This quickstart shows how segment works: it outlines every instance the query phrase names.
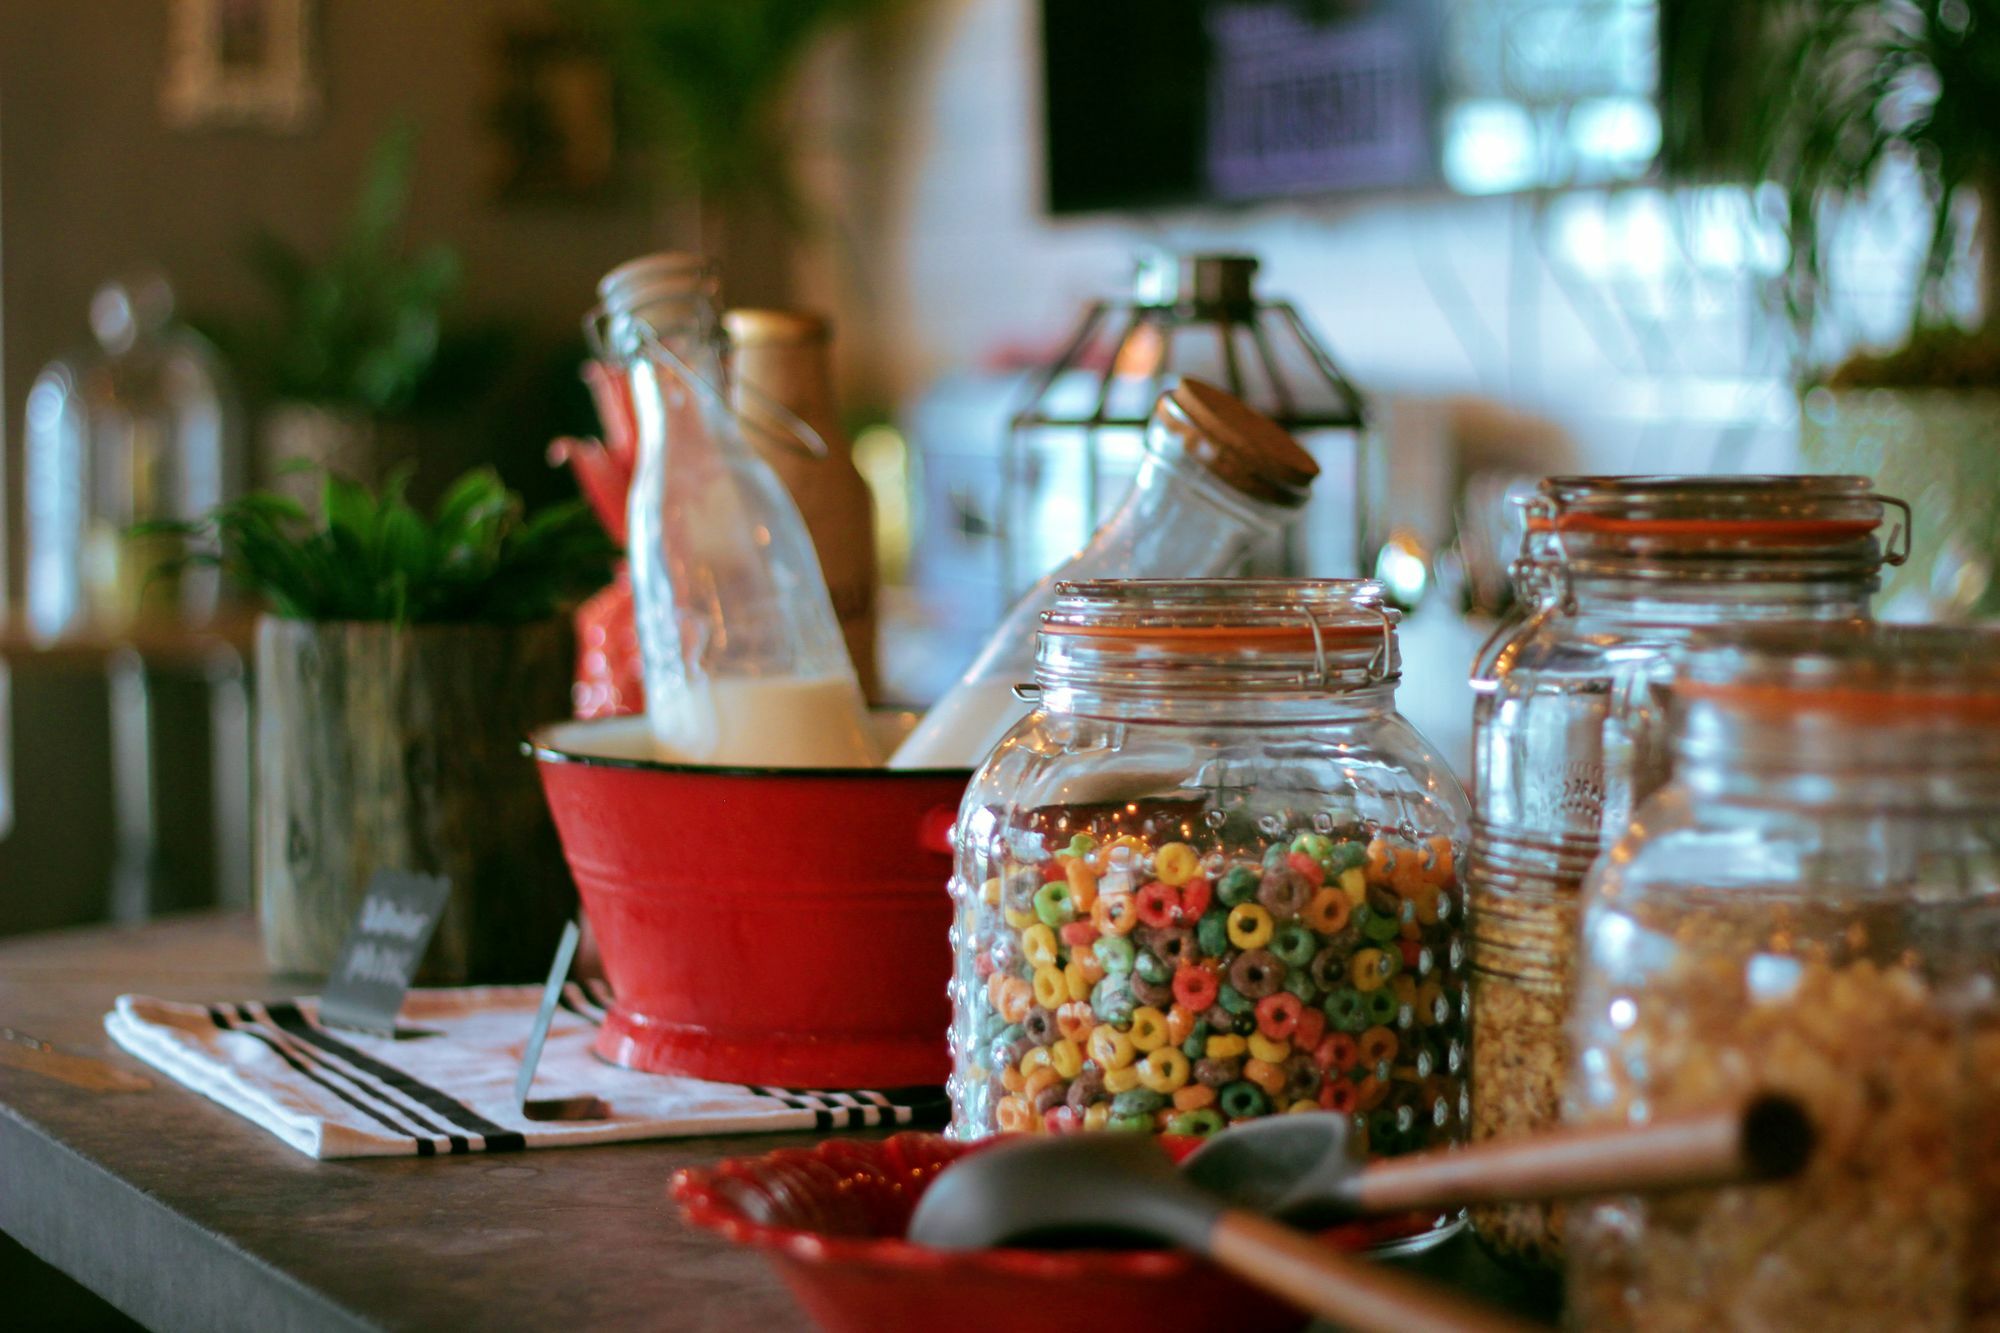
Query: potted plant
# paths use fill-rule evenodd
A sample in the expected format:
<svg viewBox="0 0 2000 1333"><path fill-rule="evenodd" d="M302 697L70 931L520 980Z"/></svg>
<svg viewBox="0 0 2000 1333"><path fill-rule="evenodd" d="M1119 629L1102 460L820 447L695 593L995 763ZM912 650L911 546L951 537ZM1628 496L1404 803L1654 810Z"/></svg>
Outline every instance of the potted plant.
<svg viewBox="0 0 2000 1333"><path fill-rule="evenodd" d="M436 244L406 256L403 241L416 136L411 123L394 125L372 149L357 199L331 255L319 261L273 233L260 231L249 240L249 264L269 295L270 314L244 324L207 320L207 329L242 373L252 394L265 404L258 432L259 464L274 486L305 501L310 492L295 489L301 463L364 478L375 476L382 422L409 411L441 380L440 369L458 359L490 358L489 340L470 333L457 345L443 332L443 308L460 283L461 263L453 248Z"/></svg>
<svg viewBox="0 0 2000 1333"><path fill-rule="evenodd" d="M381 868L447 876L452 896L421 973L430 982L523 981L540 975L575 897L532 765L520 756L520 740L532 726L567 713L574 650L566 609L606 582L616 550L580 501L529 513L489 468L472 471L452 485L427 520L404 499L409 472L398 469L377 495L332 473L324 476L317 519L291 498L260 492L224 505L202 522L177 528L203 543L192 559L215 564L269 604L257 635L259 909L268 961L281 972L323 973L331 965L372 875Z"/></svg>
<svg viewBox="0 0 2000 1333"><path fill-rule="evenodd" d="M605 53L616 78L623 119L637 139L656 148L677 185L692 191L697 201L698 249L721 262L735 296L745 304L784 305L788 299L790 249L808 217L794 178L794 157L804 126L788 123L786 95L817 42L845 25L857 24L894 7L900 0L733 0L725 6L694 0L565 0L565 10Z"/></svg>
<svg viewBox="0 0 2000 1333"><path fill-rule="evenodd" d="M1972 616L2000 614L2000 469L1992 442L2000 431L2000 175L2000 136L1990 118L2000 92L2000 2L1988 0L1678 0L1661 6L1663 158L1670 173L1774 183L1792 250L1773 293L1796 333L1803 387L1802 447L1815 466L1874 475L1885 490L1911 500L1917 515L1914 551L1891 591L1909 591L1933 614ZM1885 354L1862 353L1828 369L1811 353L1829 296L1824 228L1840 210L1893 182L1920 194L1928 218L1905 344ZM1964 323L1964 268L1972 253L1983 253L1978 324Z"/></svg>

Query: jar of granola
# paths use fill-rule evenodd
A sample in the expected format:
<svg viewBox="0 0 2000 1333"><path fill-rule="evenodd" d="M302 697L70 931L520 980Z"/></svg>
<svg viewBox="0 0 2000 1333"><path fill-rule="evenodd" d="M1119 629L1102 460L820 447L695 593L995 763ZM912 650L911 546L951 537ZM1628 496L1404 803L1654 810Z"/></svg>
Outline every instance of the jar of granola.
<svg viewBox="0 0 2000 1333"><path fill-rule="evenodd" d="M1346 1112L1365 1151L1381 1155L1462 1142L1466 1121L1463 902L1455 876L1469 810L1448 766L1396 711L1397 619L1374 582L1294 580L1094 581L1063 585L1039 632L1035 709L1000 742L970 786L957 821L952 1117L955 1135L1100 1129L1202 1135L1259 1115L1309 1108ZM1436 1233L1457 1219L1429 1216L1415 1229Z"/></svg>
<svg viewBox="0 0 2000 1333"><path fill-rule="evenodd" d="M1474 832L1465 874L1472 912L1472 1136L1479 1139L1534 1132L1557 1120L1565 1064L1570 965L1583 877L1602 849L1622 833L1633 806L1667 777L1662 701L1671 650L1702 626L1731 622L1851 622L1865 619L1885 555L1878 534L1889 506L1904 510L1905 523L1886 540L1892 563L1907 551L1907 510L1859 477L1567 477L1546 479L1526 505L1527 531L1515 574L1523 610L1488 642L1475 666ZM1473 1225L1490 1250L1525 1267L1552 1269L1560 1259L1561 1211L1523 1203L1475 1209Z"/></svg>
<svg viewBox="0 0 2000 1333"><path fill-rule="evenodd" d="M1867 1330L1990 1327L2000 1310L2000 857L2000 633L1923 627L1768 629L1698 639L1675 678L1675 779L1639 809L1628 834L1592 873L1578 968L1567 1115L1576 1120L1636 1122L1769 1089L1798 1097L1814 1120L1815 1156L1795 1181L1574 1206L1568 1220L1571 1313L1579 1328Z"/></svg>

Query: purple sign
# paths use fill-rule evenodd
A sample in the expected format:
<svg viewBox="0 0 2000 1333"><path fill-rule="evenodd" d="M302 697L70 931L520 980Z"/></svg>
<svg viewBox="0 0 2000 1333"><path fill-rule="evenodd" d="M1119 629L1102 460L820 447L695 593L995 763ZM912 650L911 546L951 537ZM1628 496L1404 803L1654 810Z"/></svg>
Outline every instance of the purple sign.
<svg viewBox="0 0 2000 1333"><path fill-rule="evenodd" d="M1214 47L1209 104L1208 176L1215 191L1228 200L1317 191L1405 186L1435 178L1432 79L1436 35L1425 5L1379 1L1355 6L1356 16L1317 24L1283 3L1225 6L1210 15L1209 28Z"/></svg>

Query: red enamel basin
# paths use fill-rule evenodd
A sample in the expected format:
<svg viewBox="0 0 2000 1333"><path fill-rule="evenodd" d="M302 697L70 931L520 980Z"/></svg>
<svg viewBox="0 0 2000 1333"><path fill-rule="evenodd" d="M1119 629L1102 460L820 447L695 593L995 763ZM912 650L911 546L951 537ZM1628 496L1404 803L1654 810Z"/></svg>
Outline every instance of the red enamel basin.
<svg viewBox="0 0 2000 1333"><path fill-rule="evenodd" d="M650 759L643 717L553 724L530 738L550 806L615 998L596 1045L600 1055L623 1066L726 1082L809 1088L879 1088L942 1083L947 1075L951 919L949 830L971 773L962 770L746 769L669 764Z"/></svg>

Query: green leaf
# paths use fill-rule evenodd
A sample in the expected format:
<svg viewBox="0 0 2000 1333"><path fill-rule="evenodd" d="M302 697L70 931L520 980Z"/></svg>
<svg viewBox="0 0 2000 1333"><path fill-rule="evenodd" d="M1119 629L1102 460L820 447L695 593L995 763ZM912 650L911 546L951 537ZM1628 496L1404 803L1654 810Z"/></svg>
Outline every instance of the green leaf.
<svg viewBox="0 0 2000 1333"><path fill-rule="evenodd" d="M246 242L246 262L269 293L270 316L261 326L233 331L227 342L247 381L263 394L386 415L404 411L420 398L438 362L445 311L463 279L461 260L452 247L434 244L409 254L404 241L417 139L415 123L406 119L394 123L373 146L363 170L355 204L330 255L313 259L285 239L260 231ZM483 360L481 383L488 382L499 358L490 354ZM462 365L453 372L462 384L468 376Z"/></svg>
<svg viewBox="0 0 2000 1333"><path fill-rule="evenodd" d="M357 550L366 549L375 520L376 503L364 488L347 479L329 471L325 476L322 492L322 506L328 532L337 539L349 540Z"/></svg>
<svg viewBox="0 0 2000 1333"><path fill-rule="evenodd" d="M346 619L425 623L450 621L525 622L553 615L607 583L618 551L582 504L570 502L527 514L519 496L508 491L491 468L477 468L453 482L429 521L407 502L413 469L406 465L391 472L378 493L330 473L321 478L322 513L316 522L290 499L260 492L226 504L198 523L146 525L199 543L181 561L219 564L235 583L263 597L279 613L300 619Z"/></svg>

